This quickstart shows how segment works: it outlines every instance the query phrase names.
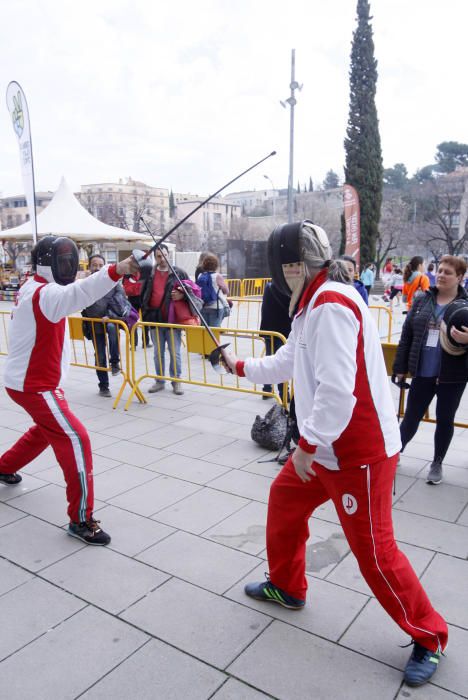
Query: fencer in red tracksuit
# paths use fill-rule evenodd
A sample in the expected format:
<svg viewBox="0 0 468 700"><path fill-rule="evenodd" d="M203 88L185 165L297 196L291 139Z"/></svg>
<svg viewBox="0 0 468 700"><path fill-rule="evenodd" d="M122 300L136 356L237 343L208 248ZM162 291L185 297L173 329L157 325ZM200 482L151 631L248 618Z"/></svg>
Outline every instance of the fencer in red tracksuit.
<svg viewBox="0 0 468 700"><path fill-rule="evenodd" d="M298 425L301 436L296 455L290 458L272 484L268 503L267 542L270 581L246 585L246 594L261 600L269 600L291 608L301 608L306 595L305 557L309 518L317 507L332 499L351 549L356 557L363 576L379 602L399 626L414 639L426 660L430 654L434 666L447 643L447 625L439 613L434 610L418 578L406 557L396 546L392 524L392 487L401 443L377 328L362 298L351 284L329 281L325 268L310 282L302 296L287 343L272 356L242 361L226 354L226 363L238 374L257 384L283 382L293 377ZM420 674L418 665L416 678L409 673L404 678L413 685L423 684L434 671L432 667ZM308 467L301 472L301 459Z"/></svg>
<svg viewBox="0 0 468 700"><path fill-rule="evenodd" d="M11 448L0 457L0 474L3 481L10 484L19 482L22 478L16 473L51 445L65 476L69 516L72 527L68 532L91 544L107 544L111 538L99 528L93 518L93 480L91 447L87 431L68 406L62 387L69 367L70 349L67 315L88 306L112 289L121 277L114 264L85 279L59 284L54 281L49 267L38 266L36 273L21 288L9 328L9 352L6 362L4 376L6 390L10 397L27 411L35 423ZM62 238L66 245L73 242Z"/></svg>

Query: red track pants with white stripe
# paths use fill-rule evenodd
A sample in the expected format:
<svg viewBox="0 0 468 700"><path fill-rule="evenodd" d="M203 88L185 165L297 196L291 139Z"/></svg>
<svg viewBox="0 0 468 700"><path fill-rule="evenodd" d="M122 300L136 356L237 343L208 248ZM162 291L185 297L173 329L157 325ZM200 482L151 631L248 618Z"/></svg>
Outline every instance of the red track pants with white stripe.
<svg viewBox="0 0 468 700"><path fill-rule="evenodd" d="M93 508L93 476L91 447L88 434L84 426L71 411L61 389L40 393L29 393L6 389L9 396L27 411L34 421L34 425L6 452L0 458L0 473L13 473L25 466L51 445L57 460L63 471L66 484L66 492L68 503L68 514L72 522L81 522L90 518Z"/></svg>
<svg viewBox="0 0 468 700"><path fill-rule="evenodd" d="M333 500L350 548L356 557L363 576L379 602L396 623L415 640L432 651L446 648L448 633L447 624L432 606L418 578L405 555L398 549L394 537L392 519L392 487L398 455L380 462L339 471L330 470L315 462L311 465L317 476L304 483L297 476L290 458L271 486L268 508L267 533L267 547L270 576L272 583L294 597L305 600L307 586L305 564L306 542L309 536L308 521L313 511L329 499Z"/></svg>

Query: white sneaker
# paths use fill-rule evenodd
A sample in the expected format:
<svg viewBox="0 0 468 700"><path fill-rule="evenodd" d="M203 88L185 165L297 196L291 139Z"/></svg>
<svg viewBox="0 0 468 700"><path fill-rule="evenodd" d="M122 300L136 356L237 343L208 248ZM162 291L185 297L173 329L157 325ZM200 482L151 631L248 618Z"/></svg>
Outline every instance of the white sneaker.
<svg viewBox="0 0 468 700"><path fill-rule="evenodd" d="M155 393L165 389L165 382L156 381L150 388L147 393Z"/></svg>

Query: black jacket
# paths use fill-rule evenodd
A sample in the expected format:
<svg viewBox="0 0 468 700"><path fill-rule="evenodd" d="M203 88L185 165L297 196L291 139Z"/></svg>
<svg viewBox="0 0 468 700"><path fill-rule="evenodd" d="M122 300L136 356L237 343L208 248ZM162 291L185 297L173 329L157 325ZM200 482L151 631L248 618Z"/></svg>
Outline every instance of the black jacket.
<svg viewBox="0 0 468 700"><path fill-rule="evenodd" d="M421 351L426 341L429 324L432 318L434 305L437 301L437 287L431 287L424 295L413 300L413 304L404 324L393 367L393 374L405 374L409 373L414 377L417 373ZM438 380L442 383L463 382L468 381L468 352L460 356L453 356L447 353L441 348L441 362ZM460 285L458 289L457 298L468 298L466 293Z"/></svg>
<svg viewBox="0 0 468 700"><path fill-rule="evenodd" d="M81 312L83 317L88 318L101 318L106 316L110 318L122 320L127 317L131 309L131 305L126 296L121 283L118 283L103 297L92 304ZM93 339L93 330L91 326L94 325L94 334L101 335L104 333L104 324L97 323L93 324L85 321L83 324L83 332L86 338Z"/></svg>
<svg viewBox="0 0 468 700"><path fill-rule="evenodd" d="M143 320L149 322L167 322L167 314L169 309L170 297L172 291L177 282L175 275L169 270L168 276L161 305L159 309L150 309L149 305L153 286L153 283L156 267L153 267L151 274L143 284L141 295L141 305ZM174 269L180 280L189 279L189 277L185 270L174 266Z"/></svg>
<svg viewBox="0 0 468 700"><path fill-rule="evenodd" d="M287 338L291 330L291 319L289 316L289 308L290 298L282 293L270 282L265 287L262 301L260 330L279 332Z"/></svg>

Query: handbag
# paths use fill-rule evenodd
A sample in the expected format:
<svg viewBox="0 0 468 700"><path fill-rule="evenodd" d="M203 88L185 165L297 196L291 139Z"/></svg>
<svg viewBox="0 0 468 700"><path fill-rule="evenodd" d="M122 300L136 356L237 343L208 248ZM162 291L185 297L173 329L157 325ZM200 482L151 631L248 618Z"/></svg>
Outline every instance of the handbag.
<svg viewBox="0 0 468 700"><path fill-rule="evenodd" d="M276 403L266 414L263 418L257 414L251 429L251 439L262 447L269 450L277 450L281 449L285 442L288 431L288 417L285 409Z"/></svg>

